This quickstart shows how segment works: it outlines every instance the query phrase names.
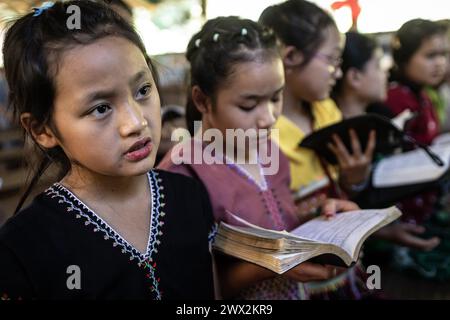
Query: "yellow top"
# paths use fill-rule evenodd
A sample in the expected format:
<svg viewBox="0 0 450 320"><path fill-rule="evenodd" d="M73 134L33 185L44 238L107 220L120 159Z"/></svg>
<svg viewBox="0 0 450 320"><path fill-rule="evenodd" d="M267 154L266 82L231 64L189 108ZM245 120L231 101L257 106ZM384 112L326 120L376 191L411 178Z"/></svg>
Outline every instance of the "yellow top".
<svg viewBox="0 0 450 320"><path fill-rule="evenodd" d="M291 183L290 187L292 191L297 192L301 189L310 188L315 185L322 185L324 180L328 181L325 173L320 163L319 159L313 151L297 146L305 137L304 132L285 116L280 116L275 125L275 128L279 129L279 141L277 141L282 151L288 158L290 162ZM312 112L315 120L313 126L314 130L333 124L342 120L342 115L333 100L327 99L312 104ZM333 178L337 178L337 172L335 168L330 168L330 172Z"/></svg>

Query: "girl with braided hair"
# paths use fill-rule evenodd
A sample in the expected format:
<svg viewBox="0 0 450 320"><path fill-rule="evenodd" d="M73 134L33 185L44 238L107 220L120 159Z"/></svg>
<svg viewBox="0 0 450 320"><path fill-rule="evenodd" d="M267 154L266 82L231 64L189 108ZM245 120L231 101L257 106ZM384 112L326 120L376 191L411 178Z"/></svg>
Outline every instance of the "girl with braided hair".
<svg viewBox="0 0 450 320"><path fill-rule="evenodd" d="M208 21L199 32L192 37L187 50L187 57L191 65L191 79L187 112L187 124L194 136L175 146L160 163L160 168L194 177L204 184L210 197L216 221L237 222L226 212L230 212L256 225L277 230L291 230L301 223L303 217L298 216L289 188L290 177L288 163L275 144L270 139L272 127L281 111L284 82L284 70L277 46L276 38L272 32L253 21L234 17L220 17ZM338 269L332 266L305 262L280 275L262 267L244 261L217 255L217 267L222 297L248 299L308 299L308 293L304 291L303 282L327 279L336 275ZM322 208L323 215L332 216L335 212L356 209L356 205L348 201L328 200ZM196 154L204 155L215 145L211 161L196 161ZM224 138L222 142L212 141L207 137L215 133ZM264 151L270 151L270 162L263 161ZM239 143L240 133L248 138L247 142ZM195 130L194 120L201 124L201 129ZM278 168L269 174L270 166ZM237 135L230 135L230 130Z"/></svg>

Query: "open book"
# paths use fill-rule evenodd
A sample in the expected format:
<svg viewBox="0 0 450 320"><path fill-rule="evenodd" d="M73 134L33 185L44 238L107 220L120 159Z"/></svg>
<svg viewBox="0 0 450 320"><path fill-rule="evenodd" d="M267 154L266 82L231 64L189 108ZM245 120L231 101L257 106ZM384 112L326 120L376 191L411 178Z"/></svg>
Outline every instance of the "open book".
<svg viewBox="0 0 450 320"><path fill-rule="evenodd" d="M421 183L425 183L438 180L448 172L450 161L450 143L444 139L448 139L448 136L443 136L437 143L432 145L429 149L442 160L443 165L437 165L423 149L417 149L399 154L392 155L381 160L374 169L372 183L375 188L386 188L391 187L412 185Z"/></svg>
<svg viewBox="0 0 450 320"><path fill-rule="evenodd" d="M318 217L303 224L290 232L284 231L275 231L259 227L248 222L241 218L229 213L239 226L221 222L213 244L213 248L227 254L265 267L279 274L283 273L301 263L316 257L315 262L346 266L350 266L357 261L361 247L366 238L379 229L400 217L401 213L395 206L385 209L352 211L338 214L333 218Z"/></svg>

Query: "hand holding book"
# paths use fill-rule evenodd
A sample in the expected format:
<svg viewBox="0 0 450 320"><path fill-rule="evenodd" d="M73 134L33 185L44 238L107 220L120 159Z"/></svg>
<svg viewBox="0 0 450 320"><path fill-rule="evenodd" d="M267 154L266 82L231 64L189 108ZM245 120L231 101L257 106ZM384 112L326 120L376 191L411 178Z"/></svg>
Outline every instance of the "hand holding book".
<svg viewBox="0 0 450 320"><path fill-rule="evenodd" d="M359 206L355 203L350 201L337 199L327 199L323 205L321 209L321 214L328 218L332 218L335 217L337 213L342 212L360 210Z"/></svg>
<svg viewBox="0 0 450 320"><path fill-rule="evenodd" d="M374 153L389 154L403 145L405 133L399 129L387 118L374 114L364 114L364 115L353 117L315 131L306 137L301 141L300 146L314 150L319 155L325 159L329 164L338 164L339 160L334 153L327 145L334 140L333 135L338 136L346 150L358 151L359 146L359 153L363 154L363 150L369 155ZM373 134L376 137L372 138ZM356 134L351 133L352 131Z"/></svg>
<svg viewBox="0 0 450 320"><path fill-rule="evenodd" d="M316 263L308 262L304 262L285 272L283 275L295 281L302 282L321 281L325 281L333 278L340 274L346 272L347 268L330 265L324 265Z"/></svg>
<svg viewBox="0 0 450 320"><path fill-rule="evenodd" d="M417 141L394 125L391 120L382 116L374 114L364 114L364 115L352 117L332 125L324 127L315 131L303 139L299 146L311 149L326 160L329 164L339 164L335 154L328 147L329 142L333 141L333 135L337 135L341 139L343 144L347 150L352 150L352 140L348 133L350 129L355 130L362 149L366 150L370 141L370 132L376 131L376 140L374 153L386 155L391 154L397 149L407 144L413 146L420 148L439 166L443 166L444 164L441 158L432 150L425 145Z"/></svg>
<svg viewBox="0 0 450 320"><path fill-rule="evenodd" d="M348 135L350 139L351 149L347 149L347 148L341 139L337 134L333 134L332 137L333 142L327 142L328 149L332 151L336 157L339 168L341 182L344 188L348 191L352 191L352 186L358 185L364 182L369 177L373 155L376 144L376 131L372 129L369 133L369 139L363 152L360 141L356 132L352 127L348 132Z"/></svg>

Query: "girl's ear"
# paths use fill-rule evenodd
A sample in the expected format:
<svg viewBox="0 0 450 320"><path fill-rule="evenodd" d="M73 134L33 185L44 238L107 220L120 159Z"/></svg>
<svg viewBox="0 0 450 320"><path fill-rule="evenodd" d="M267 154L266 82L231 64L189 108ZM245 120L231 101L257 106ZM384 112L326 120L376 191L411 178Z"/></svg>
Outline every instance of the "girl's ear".
<svg viewBox="0 0 450 320"><path fill-rule="evenodd" d="M304 57L302 53L294 46L285 46L282 50L282 54L283 62L285 67L295 67L300 65L304 61Z"/></svg>
<svg viewBox="0 0 450 320"><path fill-rule="evenodd" d="M59 144L57 139L55 135L48 125L38 125L36 121L32 117L30 113L24 113L20 115L20 121L22 125L25 129L33 138L38 144L44 148L49 149L55 147Z"/></svg>
<svg viewBox="0 0 450 320"><path fill-rule="evenodd" d="M360 71L355 68L350 68L346 73L345 78L345 82L347 82L350 87L355 89L359 89L361 85L361 75Z"/></svg>
<svg viewBox="0 0 450 320"><path fill-rule="evenodd" d="M192 89L192 99L197 109L198 109L200 113L205 114L209 113L211 110L212 105L210 97L204 94L200 87L198 85L194 85Z"/></svg>

